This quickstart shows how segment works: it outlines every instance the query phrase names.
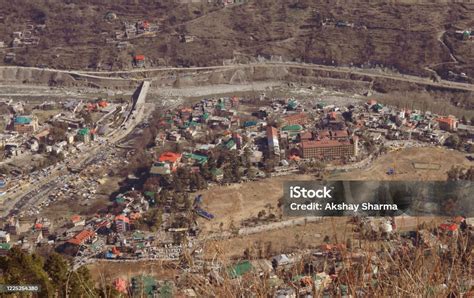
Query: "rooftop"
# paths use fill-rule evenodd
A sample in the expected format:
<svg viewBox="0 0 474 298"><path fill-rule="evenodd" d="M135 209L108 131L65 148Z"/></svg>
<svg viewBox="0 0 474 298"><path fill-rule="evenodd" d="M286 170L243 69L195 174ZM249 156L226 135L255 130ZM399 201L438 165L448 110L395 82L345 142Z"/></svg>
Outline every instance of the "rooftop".
<svg viewBox="0 0 474 298"><path fill-rule="evenodd" d="M173 163L178 161L181 159L182 155L183 154L171 152L163 152L165 153L161 154L158 160L161 162L169 162Z"/></svg>
<svg viewBox="0 0 474 298"><path fill-rule="evenodd" d="M302 149L307 148L316 148L333 147L343 145L349 145L350 141L329 140L328 140L316 140L312 141L305 141L301 142L301 147Z"/></svg>
<svg viewBox="0 0 474 298"><path fill-rule="evenodd" d="M96 233L90 230L84 230L82 231L69 240L67 242L75 245L80 245L84 243L87 239L94 236L95 234Z"/></svg>

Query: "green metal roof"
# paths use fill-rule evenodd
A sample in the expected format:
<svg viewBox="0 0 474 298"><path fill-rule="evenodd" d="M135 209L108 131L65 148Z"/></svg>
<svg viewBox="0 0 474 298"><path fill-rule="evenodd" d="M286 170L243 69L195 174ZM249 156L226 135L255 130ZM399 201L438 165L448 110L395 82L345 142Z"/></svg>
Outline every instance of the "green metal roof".
<svg viewBox="0 0 474 298"><path fill-rule="evenodd" d="M295 125L288 125L283 127L282 130L283 131L300 131L304 128L302 126L298 124L293 124Z"/></svg>
<svg viewBox="0 0 474 298"><path fill-rule="evenodd" d="M0 249L5 250L10 250L11 246L9 243L0 243Z"/></svg>
<svg viewBox="0 0 474 298"><path fill-rule="evenodd" d="M230 139L225 145L226 148L229 149L230 149L236 145L234 140L232 139Z"/></svg>
<svg viewBox="0 0 474 298"><path fill-rule="evenodd" d="M185 157L188 158L193 159L202 164L206 163L208 161L208 157L204 155L196 154L192 153L190 154L185 154Z"/></svg>
<svg viewBox="0 0 474 298"><path fill-rule="evenodd" d="M27 124L31 123L31 118L26 116L19 116L15 117L15 123L18 124Z"/></svg>
<svg viewBox="0 0 474 298"><path fill-rule="evenodd" d="M254 126L257 125L257 121L247 121L245 122L244 122L243 126L246 127Z"/></svg>
<svg viewBox="0 0 474 298"><path fill-rule="evenodd" d="M297 101L293 100L290 100L287 105L288 108L294 109L297 105Z"/></svg>
<svg viewBox="0 0 474 298"><path fill-rule="evenodd" d="M83 128L78 131L78 135L84 136L85 135L89 134L89 132L90 132L88 128Z"/></svg>
<svg viewBox="0 0 474 298"><path fill-rule="evenodd" d="M239 277L252 270L252 266L250 262L248 261L244 261L244 262L228 267L228 270L227 270L230 277L233 278Z"/></svg>

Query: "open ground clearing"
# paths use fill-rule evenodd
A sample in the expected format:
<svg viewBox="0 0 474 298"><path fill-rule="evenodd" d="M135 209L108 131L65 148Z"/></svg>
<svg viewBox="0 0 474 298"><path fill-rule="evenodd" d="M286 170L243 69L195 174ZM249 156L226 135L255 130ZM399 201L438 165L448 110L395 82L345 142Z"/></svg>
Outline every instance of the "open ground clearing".
<svg viewBox="0 0 474 298"><path fill-rule="evenodd" d="M418 180L420 181L447 180L447 172L454 166L470 166L473 164L466 157L466 155L458 151L448 149L439 147L425 147L421 148L410 148L392 152L382 156L375 160L372 165L365 169L360 169L348 172L330 175L328 179L335 180ZM440 169L436 170L415 168L414 163L423 163L430 164ZM391 167L395 168L395 174L390 176L386 174L387 170Z"/></svg>

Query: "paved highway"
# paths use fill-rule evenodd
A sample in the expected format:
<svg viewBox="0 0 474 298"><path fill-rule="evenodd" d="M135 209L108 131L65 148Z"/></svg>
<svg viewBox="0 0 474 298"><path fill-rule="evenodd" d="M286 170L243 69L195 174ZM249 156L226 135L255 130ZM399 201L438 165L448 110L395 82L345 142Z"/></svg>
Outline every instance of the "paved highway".
<svg viewBox="0 0 474 298"><path fill-rule="evenodd" d="M429 78L414 76L410 75L377 73L373 70L356 68L329 66L313 64L285 62L265 62L263 63L240 64L219 66L197 67L184 68L176 67L138 69L119 71L92 71L70 70L63 70L44 68L30 67L4 66L0 67L0 70L5 69L20 69L46 71L68 74L79 77L112 80L121 80L125 82L123 83L132 81L137 82L141 80L130 78L124 78L120 76L130 74L175 71L180 71L187 72L203 70L224 70L241 69L255 67L289 67L303 69L309 69L360 75L374 78L389 79L403 82L407 82L436 87L469 91L474 91L474 85L472 84L455 82L444 80L438 82L434 82ZM153 74L149 77L153 80ZM154 77L159 79L159 76Z"/></svg>

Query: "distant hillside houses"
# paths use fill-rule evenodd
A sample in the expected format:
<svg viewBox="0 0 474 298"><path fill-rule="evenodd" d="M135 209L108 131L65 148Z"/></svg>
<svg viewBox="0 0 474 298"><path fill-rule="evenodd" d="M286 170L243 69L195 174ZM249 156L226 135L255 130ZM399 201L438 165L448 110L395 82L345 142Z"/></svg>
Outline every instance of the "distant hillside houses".
<svg viewBox="0 0 474 298"><path fill-rule="evenodd" d="M179 3L184 4L197 4L201 3L206 4L204 3L211 4L215 3L217 4L221 4L225 6L231 5L242 4L246 2L246 0L175 0Z"/></svg>

